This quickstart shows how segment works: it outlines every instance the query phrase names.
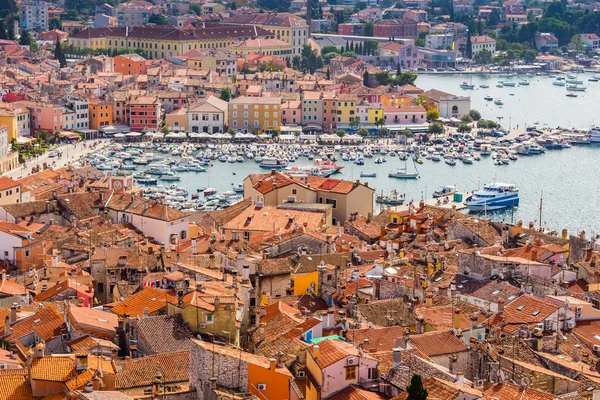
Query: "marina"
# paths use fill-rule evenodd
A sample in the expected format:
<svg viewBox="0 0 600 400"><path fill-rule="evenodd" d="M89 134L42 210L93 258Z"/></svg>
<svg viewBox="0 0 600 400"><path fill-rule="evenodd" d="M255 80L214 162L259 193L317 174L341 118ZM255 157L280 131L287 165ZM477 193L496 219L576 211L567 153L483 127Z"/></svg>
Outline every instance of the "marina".
<svg viewBox="0 0 600 400"><path fill-rule="evenodd" d="M325 177L367 182L380 198L375 211L388 206L405 206L423 200L428 204L449 207L453 204L460 210L467 212L465 200L485 184L500 182L510 182L520 189L520 201L503 210L495 211L487 207L477 211L486 213L486 218L508 222L520 220L539 224L539 199L543 191L545 199L542 225L550 229L590 229L600 221L594 212L600 205L600 198L595 187L585 183L593 181L600 164L597 154L600 148L587 145L600 140L600 130L593 129L589 136L575 133L543 136L509 144L508 140L492 139L461 144L460 140L438 144L402 146L389 144L348 146L257 144L225 145L144 143L123 145L113 143L104 150L83 159L93 165L111 165L112 169L103 171L133 174L139 187L145 188L147 198L163 199L170 205L186 211L200 211L226 208L243 198L242 180L249 174L268 172L261 164L264 158L271 158L288 166L278 170L299 176L309 174ZM418 179L396 179L380 173L380 163L385 163L385 170L403 172L408 164L410 174L418 163L409 161L418 157L420 161L418 168ZM586 218L568 217L564 205L577 202ZM572 190L563 191L557 182L570 182ZM443 186L448 190L446 194L438 193ZM135 165L135 169L123 168ZM442 198L431 198L441 194Z"/></svg>

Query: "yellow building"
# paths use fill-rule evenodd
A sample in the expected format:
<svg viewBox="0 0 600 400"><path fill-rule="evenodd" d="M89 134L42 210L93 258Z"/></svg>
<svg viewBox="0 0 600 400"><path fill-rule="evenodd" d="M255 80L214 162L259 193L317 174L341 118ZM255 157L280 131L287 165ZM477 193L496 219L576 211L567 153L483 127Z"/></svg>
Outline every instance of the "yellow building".
<svg viewBox="0 0 600 400"><path fill-rule="evenodd" d="M211 71L230 76L234 76L237 72L238 68L238 58L232 55L229 51L211 49L213 50L198 50L199 54L187 60L187 68L195 70Z"/></svg>
<svg viewBox="0 0 600 400"><path fill-rule="evenodd" d="M293 283L294 296L301 296L307 294L314 294L318 293L318 284L319 274L318 270L313 272L303 273L291 273L291 279Z"/></svg>
<svg viewBox="0 0 600 400"><path fill-rule="evenodd" d="M229 103L229 127L235 130L239 130L247 133L255 130L259 133L265 133L269 134L279 131L281 124L281 98L251 97L242 96L234 99Z"/></svg>
<svg viewBox="0 0 600 400"><path fill-rule="evenodd" d="M232 45L228 46L229 50L240 56L245 56L252 53L256 53L273 56L283 59L292 59L292 45L284 41L277 39L259 39L251 39Z"/></svg>
<svg viewBox="0 0 600 400"><path fill-rule="evenodd" d="M374 106L370 106L368 110L368 122L371 124L375 124L375 122L379 120L384 118L384 111L383 107Z"/></svg>
<svg viewBox="0 0 600 400"><path fill-rule="evenodd" d="M186 108L179 108L166 115L165 121L165 125L170 132L188 131L188 116Z"/></svg>
<svg viewBox="0 0 600 400"><path fill-rule="evenodd" d="M356 118L356 112L357 96L350 94L340 94L337 99L337 123L345 123L347 124L352 121Z"/></svg>
<svg viewBox="0 0 600 400"><path fill-rule="evenodd" d="M190 327L194 333L207 333L222 337L229 338L232 343L239 343L239 333L236 327L236 304L234 295L228 296L221 293L221 297L210 287L212 283L206 283L209 287L200 286L194 291L184 295L175 302L171 302L167 303L167 315L179 314Z"/></svg>
<svg viewBox="0 0 600 400"><path fill-rule="evenodd" d="M78 48L105 48L111 50L131 52L137 49L143 50L145 58L163 58L179 56L191 50L208 49L225 49L230 45L253 38L264 38L273 36L269 31L253 26L217 25L186 30L168 26L107 27L99 28L89 28L69 38L68 43Z"/></svg>
<svg viewBox="0 0 600 400"><path fill-rule="evenodd" d="M31 132L30 125L30 110L26 107L20 107L8 103L0 107L0 125L6 125L8 129L8 141L10 144L12 140L22 136L30 136Z"/></svg>

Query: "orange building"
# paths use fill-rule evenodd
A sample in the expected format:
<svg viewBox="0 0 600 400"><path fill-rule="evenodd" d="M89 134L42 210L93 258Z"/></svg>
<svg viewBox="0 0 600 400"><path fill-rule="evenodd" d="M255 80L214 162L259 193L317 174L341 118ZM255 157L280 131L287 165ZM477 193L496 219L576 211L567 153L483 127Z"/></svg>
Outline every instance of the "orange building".
<svg viewBox="0 0 600 400"><path fill-rule="evenodd" d="M109 126L113 124L113 107L112 103L101 101L98 99L92 99L89 103L89 123L90 129L98 130L100 127Z"/></svg>
<svg viewBox="0 0 600 400"><path fill-rule="evenodd" d="M322 126L325 131L335 132L337 125L337 101L335 101L336 95L332 92L324 92L322 97L323 107L323 117Z"/></svg>
<svg viewBox="0 0 600 400"><path fill-rule="evenodd" d="M0 254L4 259L9 261L13 265L17 267L20 272L28 271L31 268L39 269L45 265L46 243L39 235L20 225L0 220Z"/></svg>
<svg viewBox="0 0 600 400"><path fill-rule="evenodd" d="M279 400L290 399L291 382L293 378L290 372L283 364L279 364L276 360L232 348L198 340L193 340L194 343L190 351L190 360L195 360L190 363L190 382L193 387L195 382L208 382L210 378L216 378L216 384L225 388L250 392L260 399ZM204 385L196 388L201 397L206 397L203 391L209 389ZM204 366L214 364L213 370ZM230 372L235 369L235 373Z"/></svg>
<svg viewBox="0 0 600 400"><path fill-rule="evenodd" d="M127 75L141 75L146 74L146 59L140 55L133 53L135 54L129 54L119 55L114 58L114 72L121 73Z"/></svg>

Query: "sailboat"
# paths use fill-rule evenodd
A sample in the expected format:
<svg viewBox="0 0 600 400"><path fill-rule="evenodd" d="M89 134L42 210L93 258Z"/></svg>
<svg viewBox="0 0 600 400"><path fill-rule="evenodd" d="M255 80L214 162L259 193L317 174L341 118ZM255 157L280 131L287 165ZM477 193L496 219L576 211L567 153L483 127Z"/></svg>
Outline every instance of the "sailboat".
<svg viewBox="0 0 600 400"><path fill-rule="evenodd" d="M463 89L470 90L474 89L475 85L472 84L472 76L471 74L470 81L468 84L466 81L462 82L459 86Z"/></svg>
<svg viewBox="0 0 600 400"><path fill-rule="evenodd" d="M405 158L404 163L404 168L397 168L395 172L390 172L387 176L391 178L404 179L417 179L419 178L419 174L416 165L413 159L413 164L415 168L415 172L413 173L408 172L407 167L407 161Z"/></svg>

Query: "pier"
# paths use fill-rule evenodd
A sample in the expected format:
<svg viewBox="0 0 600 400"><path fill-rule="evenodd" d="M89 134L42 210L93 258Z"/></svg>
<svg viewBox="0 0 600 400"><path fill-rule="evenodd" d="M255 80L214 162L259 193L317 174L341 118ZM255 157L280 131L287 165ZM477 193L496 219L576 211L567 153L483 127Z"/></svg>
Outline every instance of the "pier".
<svg viewBox="0 0 600 400"><path fill-rule="evenodd" d="M426 204L425 205L438 207L443 208L450 209L454 206L456 206L456 210L459 211L467 209L465 202L466 198L472 194L471 192L462 192L447 196L449 201L445 203L444 200L445 197L433 198L427 199L422 201ZM400 211L398 212L408 210L411 202L410 199L406 199L405 203L403 205L393 206L389 206L391 210ZM384 204L377 204L375 211L375 214L377 214L384 210L388 208L388 206ZM421 201L413 200L413 205L418 206ZM454 201L454 199L459 199L460 197L460 201ZM438 200L439 200L441 204L438 204Z"/></svg>

